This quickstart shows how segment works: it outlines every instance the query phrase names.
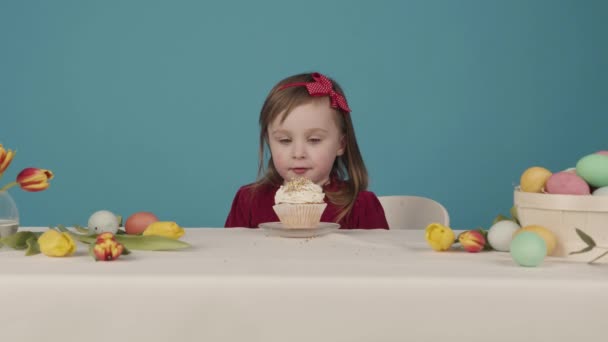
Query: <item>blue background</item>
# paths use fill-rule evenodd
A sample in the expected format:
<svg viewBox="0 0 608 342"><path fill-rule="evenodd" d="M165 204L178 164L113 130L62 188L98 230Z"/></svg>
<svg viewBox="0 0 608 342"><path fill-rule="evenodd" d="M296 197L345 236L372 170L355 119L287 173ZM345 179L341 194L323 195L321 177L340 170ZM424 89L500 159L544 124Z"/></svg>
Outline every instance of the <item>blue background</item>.
<svg viewBox="0 0 608 342"><path fill-rule="evenodd" d="M174 220L183 226L222 226L237 188L257 178L258 113L270 88L282 78L299 72L320 71L338 80L348 96L358 140L371 177L371 190L379 195L408 194L432 197L445 205L452 216L452 226L459 228L487 227L498 213L509 213L513 188L525 168L539 164L555 172L572 166L583 156L608 147L608 2L604 1L215 1L5 1L0 2L0 143L19 152L1 184L11 181L22 167L35 166L52 170L57 175L48 191L28 194L14 187L11 191L20 209L22 226L85 223L92 212L105 208L126 216L141 210L152 211L164 220Z"/></svg>

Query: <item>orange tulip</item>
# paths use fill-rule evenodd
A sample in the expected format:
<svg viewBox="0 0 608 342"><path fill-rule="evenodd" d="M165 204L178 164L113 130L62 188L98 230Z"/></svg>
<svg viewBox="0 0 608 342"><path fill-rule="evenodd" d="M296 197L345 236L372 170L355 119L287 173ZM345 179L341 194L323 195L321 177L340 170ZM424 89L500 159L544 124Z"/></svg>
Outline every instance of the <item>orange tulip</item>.
<svg viewBox="0 0 608 342"><path fill-rule="evenodd" d="M486 243L486 240L481 232L476 230L469 230L471 231L466 231L462 233L458 236L458 240L462 246L467 252L476 253L482 251Z"/></svg>
<svg viewBox="0 0 608 342"><path fill-rule="evenodd" d="M43 191L49 187L49 181L54 177L53 173L49 170L34 168L26 168L21 171L18 175L16 181L22 189L28 191L32 192Z"/></svg>
<svg viewBox="0 0 608 342"><path fill-rule="evenodd" d="M97 236L95 244L93 247L94 256L96 260L105 261L111 261L116 259L124 252L124 247L121 243L117 242L112 233L106 232Z"/></svg>
<svg viewBox="0 0 608 342"><path fill-rule="evenodd" d="M0 174L1 176L6 169L7 169L15 155L15 152L11 150L5 150L5 149L1 143L0 146Z"/></svg>

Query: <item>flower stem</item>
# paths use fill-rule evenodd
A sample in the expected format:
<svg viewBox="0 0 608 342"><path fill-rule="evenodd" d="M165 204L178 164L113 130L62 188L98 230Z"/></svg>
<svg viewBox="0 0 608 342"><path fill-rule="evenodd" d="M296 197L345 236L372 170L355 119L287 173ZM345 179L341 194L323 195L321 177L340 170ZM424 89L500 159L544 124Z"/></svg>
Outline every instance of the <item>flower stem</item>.
<svg viewBox="0 0 608 342"><path fill-rule="evenodd" d="M18 184L17 182L10 182L0 189L0 192L5 191Z"/></svg>

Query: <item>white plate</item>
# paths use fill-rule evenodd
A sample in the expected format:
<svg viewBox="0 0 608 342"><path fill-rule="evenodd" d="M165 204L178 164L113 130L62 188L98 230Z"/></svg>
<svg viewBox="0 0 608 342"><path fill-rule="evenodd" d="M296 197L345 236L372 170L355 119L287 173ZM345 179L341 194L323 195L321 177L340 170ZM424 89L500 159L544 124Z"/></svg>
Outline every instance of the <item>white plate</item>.
<svg viewBox="0 0 608 342"><path fill-rule="evenodd" d="M265 223L261 223L258 227L265 229L270 235L293 238L304 238L317 237L321 236L337 231L340 227L340 225L336 223L326 222L320 222L318 226L313 228L287 228L282 225L281 222L269 222Z"/></svg>

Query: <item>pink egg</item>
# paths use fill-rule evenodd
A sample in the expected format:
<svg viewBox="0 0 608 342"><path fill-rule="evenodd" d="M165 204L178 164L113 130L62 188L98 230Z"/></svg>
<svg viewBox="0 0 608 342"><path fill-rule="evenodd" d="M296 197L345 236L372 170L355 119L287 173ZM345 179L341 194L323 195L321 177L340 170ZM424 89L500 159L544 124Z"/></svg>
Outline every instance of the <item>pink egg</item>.
<svg viewBox="0 0 608 342"><path fill-rule="evenodd" d="M138 212L133 214L126 220L125 225L125 230L127 234L140 234L152 223L159 221L158 217L154 214L150 212Z"/></svg>
<svg viewBox="0 0 608 342"><path fill-rule="evenodd" d="M608 150L604 150L596 152L596 154L604 155L608 155Z"/></svg>
<svg viewBox="0 0 608 342"><path fill-rule="evenodd" d="M569 172L559 172L550 176L545 185L545 191L552 194L590 195L590 188L588 184L579 176L573 173Z"/></svg>

